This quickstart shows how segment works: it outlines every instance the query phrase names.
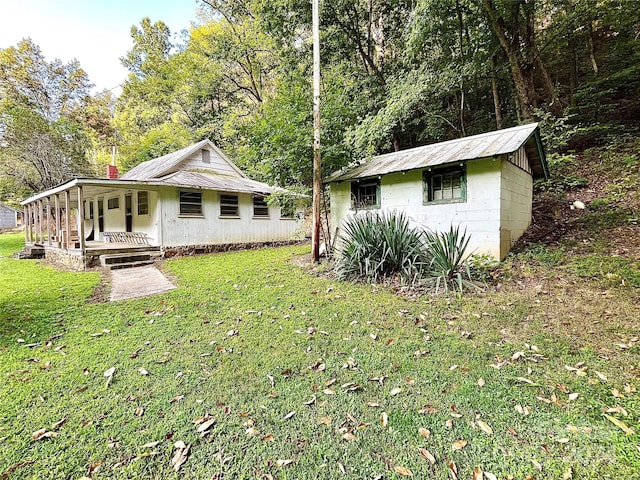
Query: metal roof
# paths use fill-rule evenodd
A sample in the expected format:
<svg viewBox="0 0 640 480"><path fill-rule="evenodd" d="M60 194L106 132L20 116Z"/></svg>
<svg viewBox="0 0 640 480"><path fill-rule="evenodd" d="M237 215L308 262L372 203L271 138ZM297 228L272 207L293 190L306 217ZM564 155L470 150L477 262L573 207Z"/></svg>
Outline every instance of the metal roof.
<svg viewBox="0 0 640 480"><path fill-rule="evenodd" d="M179 171L161 178L153 182L162 185L169 185L190 188L197 188L208 189L226 192L254 193L269 194L277 189L263 183L246 178L235 177L207 172L206 173L200 172Z"/></svg>
<svg viewBox="0 0 640 480"><path fill-rule="evenodd" d="M167 175L176 169L183 160L187 158L195 152L206 146L208 146L218 153L241 177L247 177L221 150L210 141L206 139L182 149L151 160L141 163L121 176L122 179L129 180L149 180Z"/></svg>
<svg viewBox="0 0 640 480"><path fill-rule="evenodd" d="M487 158L515 152L524 144L535 177L548 177L548 171L545 156L540 139L538 124L534 123L525 125L457 139L376 156L367 161L352 165L330 175L324 182L328 183L354 179L368 178L396 172L401 172L483 158Z"/></svg>

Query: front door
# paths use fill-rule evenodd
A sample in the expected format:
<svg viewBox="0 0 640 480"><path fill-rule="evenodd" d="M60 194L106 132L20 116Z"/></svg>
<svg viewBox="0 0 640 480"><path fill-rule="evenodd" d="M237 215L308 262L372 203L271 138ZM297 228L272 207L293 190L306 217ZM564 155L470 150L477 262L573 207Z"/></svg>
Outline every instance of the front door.
<svg viewBox="0 0 640 480"><path fill-rule="evenodd" d="M98 205L98 228L100 233L104 233L104 199L102 198L97 199Z"/></svg>
<svg viewBox="0 0 640 480"><path fill-rule="evenodd" d="M129 193L125 195L125 221L126 225L125 232L132 232L133 215L132 210L132 194Z"/></svg>

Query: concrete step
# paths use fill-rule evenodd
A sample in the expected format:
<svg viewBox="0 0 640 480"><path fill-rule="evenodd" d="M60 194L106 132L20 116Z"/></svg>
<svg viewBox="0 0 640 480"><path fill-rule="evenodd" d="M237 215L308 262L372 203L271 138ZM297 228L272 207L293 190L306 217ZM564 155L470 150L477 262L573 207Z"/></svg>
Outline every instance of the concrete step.
<svg viewBox="0 0 640 480"><path fill-rule="evenodd" d="M128 268L138 267L148 265L152 265L155 261L150 259L149 260L145 260L129 262L125 262L109 264L105 266L111 270L123 269Z"/></svg>
<svg viewBox="0 0 640 480"><path fill-rule="evenodd" d="M103 267L114 268L125 268L120 265L131 266L132 263L145 262L153 263L153 258L156 256L154 252L130 252L128 253L106 254L100 255L100 263Z"/></svg>
<svg viewBox="0 0 640 480"><path fill-rule="evenodd" d="M26 245L23 250L14 254L14 258L23 259L37 259L45 257L45 251L44 247L37 245Z"/></svg>

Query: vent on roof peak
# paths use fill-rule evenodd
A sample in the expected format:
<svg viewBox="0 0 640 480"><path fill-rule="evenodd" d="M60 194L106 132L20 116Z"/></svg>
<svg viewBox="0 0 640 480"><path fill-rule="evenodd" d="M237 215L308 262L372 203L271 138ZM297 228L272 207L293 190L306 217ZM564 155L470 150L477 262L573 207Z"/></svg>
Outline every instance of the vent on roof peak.
<svg viewBox="0 0 640 480"><path fill-rule="evenodd" d="M207 149L203 149L201 150L202 154L202 162L206 164L210 164L210 151Z"/></svg>

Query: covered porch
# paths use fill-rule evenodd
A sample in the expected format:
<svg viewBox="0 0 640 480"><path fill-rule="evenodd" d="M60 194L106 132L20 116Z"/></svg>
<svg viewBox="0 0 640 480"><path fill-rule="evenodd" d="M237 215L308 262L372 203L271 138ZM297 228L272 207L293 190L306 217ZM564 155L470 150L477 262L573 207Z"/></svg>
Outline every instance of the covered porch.
<svg viewBox="0 0 640 480"><path fill-rule="evenodd" d="M156 196L150 192L151 187L145 182L92 179L75 179L67 183L33 196L22 202L23 210L25 241L27 247L40 247L44 249L45 256L55 262L79 270L96 265L100 255L119 254L142 252L160 252L160 245L157 233L156 208L150 205L151 198Z"/></svg>

